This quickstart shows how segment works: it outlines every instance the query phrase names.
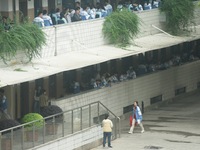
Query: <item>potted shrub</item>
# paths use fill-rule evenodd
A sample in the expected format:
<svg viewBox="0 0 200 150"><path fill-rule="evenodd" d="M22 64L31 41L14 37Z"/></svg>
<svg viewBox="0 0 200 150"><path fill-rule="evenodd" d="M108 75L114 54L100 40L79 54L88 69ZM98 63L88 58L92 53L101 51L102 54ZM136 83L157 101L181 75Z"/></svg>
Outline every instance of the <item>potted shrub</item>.
<svg viewBox="0 0 200 150"><path fill-rule="evenodd" d="M160 9L160 11L165 13L166 17L166 28L171 34L176 35L183 33L183 31L188 31L188 30L191 25L192 22L192 24L194 23L193 18L194 20L194 10L195 8L193 2L190 0L166 0L162 2Z"/></svg>
<svg viewBox="0 0 200 150"><path fill-rule="evenodd" d="M2 133L1 144L1 149L4 150L12 150L11 139L10 135L10 131L7 131ZM20 125L20 123L15 120L11 119L8 119L0 121L0 129L1 131L6 129Z"/></svg>
<svg viewBox="0 0 200 150"><path fill-rule="evenodd" d="M28 21L20 23L15 21L11 21L9 18L0 16L0 46L1 48L0 59L2 59L4 63L6 63L11 60L15 57L17 53L22 51L25 55L27 59L27 61L31 61L34 57L40 56L40 51L42 47L46 42L46 37L44 32L38 27L34 24Z"/></svg>
<svg viewBox="0 0 200 150"><path fill-rule="evenodd" d="M26 133L25 131L27 141L37 141L38 139L38 129L42 128L44 124L44 122L43 118L40 114L36 113L29 113L25 115L22 119L22 123L29 123L31 124L25 125ZM31 122L34 121L36 122L30 123ZM34 137L33 135L34 133ZM33 131L34 130L36 131Z"/></svg>
<svg viewBox="0 0 200 150"><path fill-rule="evenodd" d="M114 12L110 15L106 17L104 22L103 25L103 34L106 39L112 44L113 44L117 45L121 47L125 47L129 45L131 41L139 32L140 19L139 18L135 13L131 12L126 9L121 10L123 11L116 11Z"/></svg>
<svg viewBox="0 0 200 150"><path fill-rule="evenodd" d="M52 118L54 117L49 118L45 120L46 122L46 126L45 124L46 129L46 133L49 134L56 134L57 132L58 127L59 123L61 123L63 120L63 115L62 113L63 111L59 106L53 105L49 106L42 107L40 112L41 114L44 118L47 117L54 115L56 115L54 119Z"/></svg>

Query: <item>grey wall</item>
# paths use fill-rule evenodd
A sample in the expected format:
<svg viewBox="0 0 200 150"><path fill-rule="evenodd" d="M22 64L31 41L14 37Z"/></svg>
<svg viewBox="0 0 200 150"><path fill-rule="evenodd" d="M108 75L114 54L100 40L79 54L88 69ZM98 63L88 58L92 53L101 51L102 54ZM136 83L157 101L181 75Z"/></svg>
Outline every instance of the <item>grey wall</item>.
<svg viewBox="0 0 200 150"><path fill-rule="evenodd" d="M150 106L150 98L160 95L163 95L163 101L175 97L175 90L182 87L186 87L187 92L193 91L197 88L197 84L200 80L200 61L196 61L191 63L171 68L167 70L157 72L147 75L131 80L119 83L120 84L113 84L112 87L108 87L86 93L81 93L72 97L58 100L52 102L52 103L60 106L63 110L67 110L75 108L97 101L101 101L105 105L112 111L117 115L120 116L123 114L123 107L129 106L129 105L133 104L134 100L138 100L141 105L141 101L144 101L145 106Z"/></svg>

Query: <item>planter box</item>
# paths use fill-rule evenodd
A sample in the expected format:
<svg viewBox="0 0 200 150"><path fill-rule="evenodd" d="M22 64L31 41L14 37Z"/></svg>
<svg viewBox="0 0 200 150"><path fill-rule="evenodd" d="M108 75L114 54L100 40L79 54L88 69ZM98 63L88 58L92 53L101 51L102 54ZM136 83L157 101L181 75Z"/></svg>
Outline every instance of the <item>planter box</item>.
<svg viewBox="0 0 200 150"><path fill-rule="evenodd" d="M52 135L57 134L58 128L59 125L57 124L55 124L55 128L53 124L47 124L45 125L46 129L46 134L48 135Z"/></svg>
<svg viewBox="0 0 200 150"><path fill-rule="evenodd" d="M2 138L1 143L1 150L12 150L11 139L9 138Z"/></svg>
<svg viewBox="0 0 200 150"><path fill-rule="evenodd" d="M27 131L25 132L26 136L26 140L31 142L36 141L38 141L39 137L39 135L38 131L35 131L35 133L32 132L34 131ZM34 138L33 139L33 134L34 134Z"/></svg>

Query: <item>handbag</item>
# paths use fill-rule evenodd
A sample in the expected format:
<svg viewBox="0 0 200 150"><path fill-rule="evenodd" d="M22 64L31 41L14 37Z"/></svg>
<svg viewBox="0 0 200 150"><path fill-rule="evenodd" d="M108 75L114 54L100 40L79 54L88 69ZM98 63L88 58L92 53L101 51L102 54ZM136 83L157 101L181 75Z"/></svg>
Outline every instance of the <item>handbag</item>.
<svg viewBox="0 0 200 150"><path fill-rule="evenodd" d="M132 119L133 121L132 115L130 115L129 120L129 125L132 126Z"/></svg>

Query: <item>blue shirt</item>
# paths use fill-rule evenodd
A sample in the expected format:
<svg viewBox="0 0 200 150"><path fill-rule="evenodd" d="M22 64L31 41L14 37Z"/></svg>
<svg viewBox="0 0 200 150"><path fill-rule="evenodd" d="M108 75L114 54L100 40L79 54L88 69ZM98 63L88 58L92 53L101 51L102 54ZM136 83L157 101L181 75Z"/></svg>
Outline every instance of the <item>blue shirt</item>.
<svg viewBox="0 0 200 150"><path fill-rule="evenodd" d="M7 109L7 100L5 96L3 96L3 98L0 103L0 109L5 110Z"/></svg>

